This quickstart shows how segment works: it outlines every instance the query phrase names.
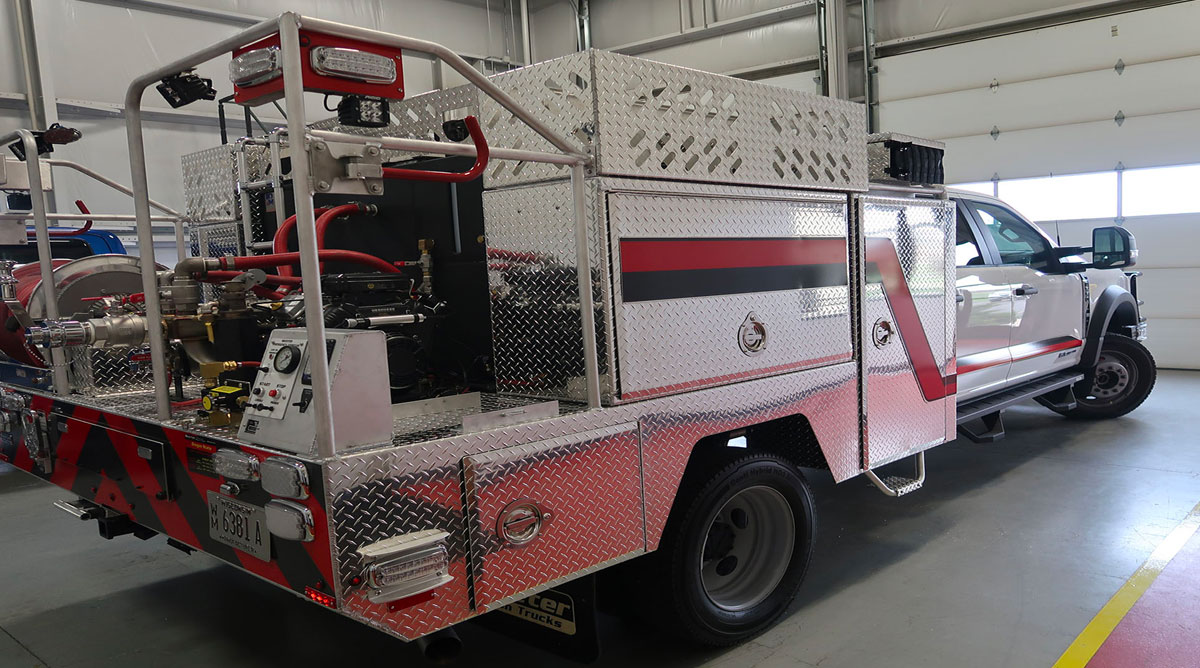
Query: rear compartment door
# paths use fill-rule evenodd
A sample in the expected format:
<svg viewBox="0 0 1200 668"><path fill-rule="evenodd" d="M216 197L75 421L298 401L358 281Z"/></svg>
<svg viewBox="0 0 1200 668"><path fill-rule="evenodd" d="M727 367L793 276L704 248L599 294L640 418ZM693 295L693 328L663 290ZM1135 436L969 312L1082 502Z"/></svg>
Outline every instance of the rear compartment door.
<svg viewBox="0 0 1200 668"><path fill-rule="evenodd" d="M470 540L470 558L476 607L482 611L496 608L562 578L645 550L645 542L639 428L635 422L469 456L463 462Z"/></svg>

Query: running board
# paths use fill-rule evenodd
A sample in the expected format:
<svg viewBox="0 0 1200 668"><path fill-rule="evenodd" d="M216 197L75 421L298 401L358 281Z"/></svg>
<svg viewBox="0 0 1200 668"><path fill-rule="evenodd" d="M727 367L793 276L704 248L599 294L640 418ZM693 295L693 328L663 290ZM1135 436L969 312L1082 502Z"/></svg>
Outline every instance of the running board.
<svg viewBox="0 0 1200 668"><path fill-rule="evenodd" d="M884 494L891 497L899 497L918 490L923 486L925 479L925 451L915 454L915 477L911 478L900 476L888 476L882 479L871 470L864 471L867 478Z"/></svg>
<svg viewBox="0 0 1200 668"><path fill-rule="evenodd" d="M1062 410L1069 410L1075 406L1075 398L1071 388L1085 377L1082 373L1073 370L1061 372L1037 379L1028 383L974 400L959 406L957 419L958 429L962 435L977 443L993 442L1003 439L1005 435L1001 412L1012 405L1035 398L1045 405ZM979 425L968 424L979 420Z"/></svg>

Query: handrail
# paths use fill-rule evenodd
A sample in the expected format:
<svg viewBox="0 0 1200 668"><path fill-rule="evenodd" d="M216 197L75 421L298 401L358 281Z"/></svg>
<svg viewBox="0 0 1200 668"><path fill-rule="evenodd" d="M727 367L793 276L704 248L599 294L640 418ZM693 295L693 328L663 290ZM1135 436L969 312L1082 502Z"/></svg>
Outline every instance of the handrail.
<svg viewBox="0 0 1200 668"><path fill-rule="evenodd" d="M570 164L582 322L589 408L600 406L598 362L593 310L584 177L584 166L592 161L590 155L573 141L554 131L454 52L437 43L306 17L287 11L276 18L263 21L188 56L172 61L132 80L125 94L125 114L139 246L152 253L153 241L142 116L142 98L146 89L166 77L171 76L275 33L279 35L287 129L290 137L304 137L308 131L303 96L303 75L301 65L300 28L432 55L451 67L564 154L559 158L533 161ZM298 186L293 193L296 216L305 312L320 313L322 304L312 189ZM332 457L334 440L328 364L323 356L312 357L313 400L318 457ZM149 338L157 417L169 420L171 409L166 374L166 350L162 329L153 326ZM147 317L154 322L161 318L161 308L153 262L143 263L142 277ZM308 149L303 142L293 142L292 179L295 184L310 183L309 163L302 156ZM305 327L310 340L323 340L325 327L321 318L308 318Z"/></svg>
<svg viewBox="0 0 1200 668"><path fill-rule="evenodd" d="M134 196L133 190L81 164L68 160L50 158L43 161L54 167L63 167L71 169L86 175L94 180L132 197ZM185 215L157 201L150 199L149 204L160 211L181 221L185 220Z"/></svg>
<svg viewBox="0 0 1200 668"><path fill-rule="evenodd" d="M464 120L475 148L476 160L470 169L462 173L400 168L383 168L383 177L388 178L451 183L464 183L478 178L483 172L487 165L489 158L489 146L477 120L474 116L467 116Z"/></svg>

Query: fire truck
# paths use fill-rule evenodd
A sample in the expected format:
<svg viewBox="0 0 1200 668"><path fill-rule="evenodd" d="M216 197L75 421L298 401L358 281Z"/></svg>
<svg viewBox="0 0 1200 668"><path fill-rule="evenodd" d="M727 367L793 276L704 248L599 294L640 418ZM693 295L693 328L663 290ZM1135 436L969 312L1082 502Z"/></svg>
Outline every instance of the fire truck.
<svg viewBox="0 0 1200 668"><path fill-rule="evenodd" d="M0 457L71 493L58 507L98 525L102 537L165 535L174 548L203 552L329 609L437 653L454 644L453 625L478 617L515 634L543 634L583 657L595 651L596 577L648 587L662 596L665 624L696 643L727 646L763 631L782 615L803 581L816 534L813 501L800 467L827 470L838 483L862 476L891 497L913 492L924 483L924 453L957 433L955 205L943 186L941 144L896 134L868 135L857 104L595 50L486 77L440 44L286 13L133 80L125 102L139 258L112 254L53 261L44 204L39 133L12 132L25 149L24 169L10 160L6 187L30 191L39 262L21 267L0 264L0 285L9 323L0 345L8 357L0 397ZM234 101L251 107L282 100L287 127L181 157L187 211L175 212L149 198L141 111L143 94L152 85L174 106L215 95L193 68L214 58L228 61ZM460 73L466 86L406 96L402 56L425 53ZM153 224L174 222L179 260L172 268L153 262ZM337 118L308 122L305 93L338 97ZM908 459L913 472L883 473L879 468Z"/></svg>

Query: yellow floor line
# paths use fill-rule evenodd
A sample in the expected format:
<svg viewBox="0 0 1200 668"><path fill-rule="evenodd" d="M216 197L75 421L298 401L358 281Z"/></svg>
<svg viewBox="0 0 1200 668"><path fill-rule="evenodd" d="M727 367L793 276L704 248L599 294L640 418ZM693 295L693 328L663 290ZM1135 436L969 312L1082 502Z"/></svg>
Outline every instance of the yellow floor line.
<svg viewBox="0 0 1200 668"><path fill-rule="evenodd" d="M1118 624L1169 563L1200 527L1200 504L1197 504L1184 519L1166 538L1101 609L1054 664L1053 668L1084 668L1093 657Z"/></svg>

